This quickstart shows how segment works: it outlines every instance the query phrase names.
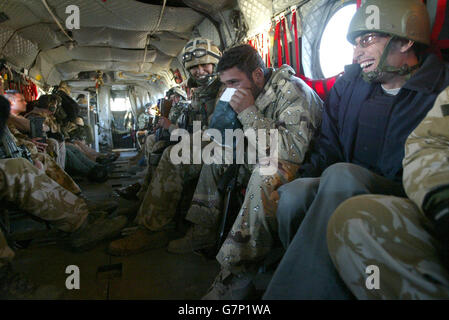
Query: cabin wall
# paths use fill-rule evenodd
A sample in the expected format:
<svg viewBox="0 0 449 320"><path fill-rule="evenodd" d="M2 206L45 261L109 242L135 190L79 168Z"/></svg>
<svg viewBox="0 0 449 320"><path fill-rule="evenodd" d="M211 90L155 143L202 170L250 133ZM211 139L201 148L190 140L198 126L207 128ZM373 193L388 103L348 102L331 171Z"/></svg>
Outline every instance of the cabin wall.
<svg viewBox="0 0 449 320"><path fill-rule="evenodd" d="M112 139L111 122L113 118L112 113L110 108L111 90L111 86L104 85L99 88L98 91L97 101L98 105L99 130L99 143L109 145L107 146L112 146Z"/></svg>
<svg viewBox="0 0 449 320"><path fill-rule="evenodd" d="M219 35L217 30L213 23L208 19L204 19L196 28L196 33L200 36L212 40L216 45L220 46L221 44Z"/></svg>

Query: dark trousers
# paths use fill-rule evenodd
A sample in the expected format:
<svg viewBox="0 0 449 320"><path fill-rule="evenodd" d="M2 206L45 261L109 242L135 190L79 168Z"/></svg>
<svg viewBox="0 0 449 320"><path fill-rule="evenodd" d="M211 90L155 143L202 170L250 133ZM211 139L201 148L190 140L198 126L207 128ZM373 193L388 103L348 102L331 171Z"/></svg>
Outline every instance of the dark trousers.
<svg viewBox="0 0 449 320"><path fill-rule="evenodd" d="M320 178L303 178L297 179L279 188L280 199L278 204L277 215L279 226L279 236L286 250L284 255L264 295L263 299L350 299L354 297L339 276L329 256L326 237L328 221L335 210L342 202L356 195L365 194L380 194L404 196L404 192L401 184L382 177L362 167L348 163L337 163L327 168Z"/></svg>
<svg viewBox="0 0 449 320"><path fill-rule="evenodd" d="M67 171L71 174L76 174L87 175L97 164L92 161L77 148L71 145L66 145L66 161L65 166Z"/></svg>

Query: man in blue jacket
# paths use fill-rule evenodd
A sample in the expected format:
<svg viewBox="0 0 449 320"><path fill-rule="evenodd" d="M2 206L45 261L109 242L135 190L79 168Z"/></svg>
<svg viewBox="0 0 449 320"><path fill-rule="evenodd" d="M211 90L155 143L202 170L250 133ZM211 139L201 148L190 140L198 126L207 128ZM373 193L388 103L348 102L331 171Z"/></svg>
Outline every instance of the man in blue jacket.
<svg viewBox="0 0 449 320"><path fill-rule="evenodd" d="M327 225L330 217L339 204L352 196L362 194L380 194L405 196L401 182L405 139L421 121L430 109L439 93L449 84L449 67L432 55L425 56L421 54L424 47L430 45L430 24L426 7L418 0L367 0L352 19L347 37L354 46L354 59L356 64L347 67L343 76L337 80L325 104L321 133L308 162L302 169L302 176L279 189L280 198L277 211L280 239L287 250L276 271L264 296L265 299L345 299L353 297L337 273L329 256L326 240Z"/></svg>

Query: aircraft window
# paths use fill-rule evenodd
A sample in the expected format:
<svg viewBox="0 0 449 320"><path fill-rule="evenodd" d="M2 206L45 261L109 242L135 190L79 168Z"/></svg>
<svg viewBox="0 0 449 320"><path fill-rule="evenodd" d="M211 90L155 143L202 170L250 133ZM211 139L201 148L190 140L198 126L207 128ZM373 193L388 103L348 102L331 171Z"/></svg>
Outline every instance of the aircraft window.
<svg viewBox="0 0 449 320"><path fill-rule="evenodd" d="M320 44L320 63L323 74L326 78L334 76L338 74L344 70L344 66L352 63L353 51L353 46L346 40L346 34L351 20L356 11L356 7L355 3L350 5L347 5L338 10L332 17L326 27L323 33Z"/></svg>
<svg viewBox="0 0 449 320"><path fill-rule="evenodd" d="M131 109L131 105L129 99L130 98L114 98L116 99L111 99L111 111L116 112L125 111L129 111L127 110Z"/></svg>

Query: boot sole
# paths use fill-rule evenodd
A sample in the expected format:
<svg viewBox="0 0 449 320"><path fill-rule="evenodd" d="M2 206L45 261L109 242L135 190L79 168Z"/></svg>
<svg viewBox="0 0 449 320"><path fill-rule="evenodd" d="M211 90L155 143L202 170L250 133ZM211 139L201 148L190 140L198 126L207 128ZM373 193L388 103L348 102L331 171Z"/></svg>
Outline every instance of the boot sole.
<svg viewBox="0 0 449 320"><path fill-rule="evenodd" d="M214 247L214 244L209 244L207 245L197 246L194 248L192 247L188 249L190 250L178 250L171 248L168 245L167 249L167 252L175 254L183 254L192 253L198 250L208 249Z"/></svg>
<svg viewBox="0 0 449 320"><path fill-rule="evenodd" d="M166 240L165 242L158 245L153 245L155 244L148 245L135 250L116 249L108 247L106 252L110 255L115 256L127 256L134 255L145 252L151 250L163 248L167 246L169 242L169 239L166 235Z"/></svg>

